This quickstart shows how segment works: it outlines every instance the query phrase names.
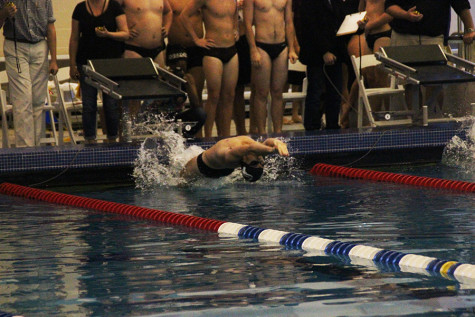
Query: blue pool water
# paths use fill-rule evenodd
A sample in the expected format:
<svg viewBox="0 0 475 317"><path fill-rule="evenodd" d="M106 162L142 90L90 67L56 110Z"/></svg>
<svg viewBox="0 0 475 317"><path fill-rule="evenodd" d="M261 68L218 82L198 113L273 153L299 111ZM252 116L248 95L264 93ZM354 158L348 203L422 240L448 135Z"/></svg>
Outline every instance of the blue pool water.
<svg viewBox="0 0 475 317"><path fill-rule="evenodd" d="M0 310L30 316L361 316L472 316L475 311L475 285L428 274L397 272L388 268L365 264L351 263L348 259L309 253L254 241L221 236L216 233L178 226L173 226L78 208L62 206L0 195ZM204 186L187 187L163 186L144 190L131 187L84 189L63 188L58 190L77 195L279 230L302 233L332 239L466 263L475 263L473 248L475 229L474 215L475 195L442 190L424 189L404 185L312 176L300 170L272 181L250 184L239 181L214 187ZM453 167L433 165L402 168L402 173L474 181L475 174Z"/></svg>

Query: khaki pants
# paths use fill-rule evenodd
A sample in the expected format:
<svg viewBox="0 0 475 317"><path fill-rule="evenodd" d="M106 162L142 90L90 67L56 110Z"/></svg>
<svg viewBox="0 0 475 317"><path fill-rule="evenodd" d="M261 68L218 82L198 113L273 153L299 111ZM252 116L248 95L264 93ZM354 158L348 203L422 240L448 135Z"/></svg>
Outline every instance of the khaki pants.
<svg viewBox="0 0 475 317"><path fill-rule="evenodd" d="M444 41L443 35L433 37L422 35L418 36L420 35L404 34L398 33L393 30L391 35L391 39L390 46L401 46L418 45L422 45L439 44L443 48L443 39Z"/></svg>
<svg viewBox="0 0 475 317"><path fill-rule="evenodd" d="M10 101L13 107L13 112L16 147L20 147L40 145L40 138L45 122L43 114L43 109L45 102L47 90L48 74L48 48L46 40L33 44L23 43L17 42L17 49L15 53L15 42L5 39L4 46L4 52L6 69L9 80L9 93ZM16 57L18 57L21 72L18 71L17 66Z"/></svg>

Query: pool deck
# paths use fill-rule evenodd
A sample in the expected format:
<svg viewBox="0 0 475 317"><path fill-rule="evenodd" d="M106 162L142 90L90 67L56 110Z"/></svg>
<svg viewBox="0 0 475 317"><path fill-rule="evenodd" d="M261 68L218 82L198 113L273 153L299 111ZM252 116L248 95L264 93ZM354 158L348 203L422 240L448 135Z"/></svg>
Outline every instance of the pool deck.
<svg viewBox="0 0 475 317"><path fill-rule="evenodd" d="M465 133L457 122L434 124L425 127L411 127L368 129L361 130L351 129L335 131L320 131L316 132L290 131L278 136L284 137L288 142L290 154L297 159L301 168L310 169L315 163L328 163L340 165L364 167L384 166L402 164L435 163L440 161L445 145L456 135L465 140ZM133 183L132 173L135 160L140 146L139 142L127 143L83 145L46 146L35 148L22 148L0 149L0 181L40 187L76 185ZM217 138L210 139L198 139L187 142L206 148L215 143Z"/></svg>

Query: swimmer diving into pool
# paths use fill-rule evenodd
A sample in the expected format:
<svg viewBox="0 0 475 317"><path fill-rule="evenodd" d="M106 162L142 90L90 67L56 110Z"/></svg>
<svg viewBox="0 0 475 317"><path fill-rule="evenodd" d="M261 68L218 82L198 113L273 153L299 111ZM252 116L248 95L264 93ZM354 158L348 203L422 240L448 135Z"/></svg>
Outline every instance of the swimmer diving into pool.
<svg viewBox="0 0 475 317"><path fill-rule="evenodd" d="M258 142L247 136L238 136L220 140L214 145L197 156L188 161L181 173L182 177L189 181L195 180L201 177L218 178L230 175L236 168L241 167L241 172L246 181L255 182L263 175L264 161L264 156L272 154L278 154L282 156L289 156L287 145L283 142L274 138L269 138L262 142Z"/></svg>

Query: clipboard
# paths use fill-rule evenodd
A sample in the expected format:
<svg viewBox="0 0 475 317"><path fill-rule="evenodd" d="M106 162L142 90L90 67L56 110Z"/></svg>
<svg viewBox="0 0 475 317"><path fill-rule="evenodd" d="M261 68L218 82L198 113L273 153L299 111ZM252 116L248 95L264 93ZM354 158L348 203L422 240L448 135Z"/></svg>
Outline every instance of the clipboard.
<svg viewBox="0 0 475 317"><path fill-rule="evenodd" d="M359 12L348 15L346 15L344 20L341 25L336 35L339 36L355 33L356 33L359 27L358 26L357 22L364 19L366 16L366 11L361 11L363 12Z"/></svg>

